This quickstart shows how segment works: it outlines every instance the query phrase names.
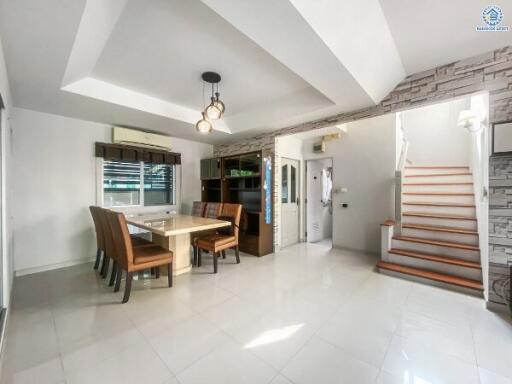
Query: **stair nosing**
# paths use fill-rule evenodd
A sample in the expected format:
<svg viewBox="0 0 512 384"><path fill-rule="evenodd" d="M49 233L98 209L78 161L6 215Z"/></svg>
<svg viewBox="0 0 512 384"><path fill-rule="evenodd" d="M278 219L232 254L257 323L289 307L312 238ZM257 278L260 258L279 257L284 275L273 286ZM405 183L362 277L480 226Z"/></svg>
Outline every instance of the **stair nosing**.
<svg viewBox="0 0 512 384"><path fill-rule="evenodd" d="M402 202L402 205L410 205L431 206L439 207L454 208L475 208L476 206L477 205L471 204L460 204L448 202L447 203L441 202Z"/></svg>
<svg viewBox="0 0 512 384"><path fill-rule="evenodd" d="M444 186L463 185L473 185L473 182L449 182L447 183L404 183L401 185L406 186L417 186L421 185L426 186Z"/></svg>
<svg viewBox="0 0 512 384"><path fill-rule="evenodd" d="M459 192L461 193L453 192L428 192L424 191L426 192L402 192L402 195L418 195L439 196L474 196L474 193L467 193Z"/></svg>
<svg viewBox="0 0 512 384"><path fill-rule="evenodd" d="M406 257L410 257L444 264L455 265L460 267L473 269L482 270L481 264L478 263L443 255L438 255L422 252L410 250L399 248L391 248L388 252L393 254L402 256ZM417 255L426 256L422 257L417 256ZM404 253L410 253L408 254L402 254ZM415 253L416 255L411 255ZM468 264L470 265L463 265Z"/></svg>
<svg viewBox="0 0 512 384"><path fill-rule="evenodd" d="M438 246L450 248L460 249L469 251L480 252L480 250L478 246L470 244L453 242L422 238L411 236L407 236L397 235L393 236L393 240L397 240L413 242Z"/></svg>
<svg viewBox="0 0 512 384"><path fill-rule="evenodd" d="M398 264L381 261L377 262L377 267L392 271L430 280L437 281L443 283L457 286L478 291L483 291L484 289L482 283L476 280L469 279L463 278L456 276L417 268L409 267L402 266ZM453 281L451 281L442 277L447 277ZM430 276L426 276L425 274L430 274Z"/></svg>
<svg viewBox="0 0 512 384"><path fill-rule="evenodd" d="M451 227L441 226L429 225L413 223L403 223L401 228L407 228L412 229L429 231L434 232L443 232L455 234L469 235L478 236L478 231L457 227Z"/></svg>
<svg viewBox="0 0 512 384"><path fill-rule="evenodd" d="M472 173L467 173L463 172L465 173L448 173L428 174L420 174L408 175L404 175L405 178L427 177L439 177L458 176L472 176Z"/></svg>
<svg viewBox="0 0 512 384"><path fill-rule="evenodd" d="M421 217L432 218L441 219L456 220L477 221L477 218L474 216L452 215L448 215L432 213L422 212L402 212L402 216L408 216Z"/></svg>
<svg viewBox="0 0 512 384"><path fill-rule="evenodd" d="M461 169L461 168L465 169L469 169L471 167L467 166L406 166L403 168L418 169Z"/></svg>

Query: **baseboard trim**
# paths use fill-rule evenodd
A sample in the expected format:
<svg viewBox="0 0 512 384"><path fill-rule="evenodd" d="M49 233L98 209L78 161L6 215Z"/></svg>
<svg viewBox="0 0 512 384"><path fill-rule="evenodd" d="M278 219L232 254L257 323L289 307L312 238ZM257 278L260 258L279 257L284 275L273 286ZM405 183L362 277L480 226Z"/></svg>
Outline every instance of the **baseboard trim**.
<svg viewBox="0 0 512 384"><path fill-rule="evenodd" d="M93 258L86 258L74 260L71 260L59 263L44 266L28 268L17 270L15 272L15 277L18 277L47 271L64 268L87 263L91 262L95 260L94 256Z"/></svg>
<svg viewBox="0 0 512 384"><path fill-rule="evenodd" d="M501 304L489 301L486 301L486 308L491 311L496 312L508 314L509 314L510 316L511 312L506 304Z"/></svg>

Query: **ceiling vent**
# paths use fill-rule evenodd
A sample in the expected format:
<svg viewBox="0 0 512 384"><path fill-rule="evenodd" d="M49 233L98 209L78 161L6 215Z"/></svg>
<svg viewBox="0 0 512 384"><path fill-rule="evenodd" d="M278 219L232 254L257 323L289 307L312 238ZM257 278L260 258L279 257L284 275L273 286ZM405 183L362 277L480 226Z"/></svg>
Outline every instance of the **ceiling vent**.
<svg viewBox="0 0 512 384"><path fill-rule="evenodd" d="M322 139L322 141L313 144L313 152L316 153L324 153L325 151L325 143Z"/></svg>
<svg viewBox="0 0 512 384"><path fill-rule="evenodd" d="M138 130L130 129L122 127L113 127L113 143L145 147L156 148L171 151L171 142L172 138L168 136L158 134L150 133Z"/></svg>

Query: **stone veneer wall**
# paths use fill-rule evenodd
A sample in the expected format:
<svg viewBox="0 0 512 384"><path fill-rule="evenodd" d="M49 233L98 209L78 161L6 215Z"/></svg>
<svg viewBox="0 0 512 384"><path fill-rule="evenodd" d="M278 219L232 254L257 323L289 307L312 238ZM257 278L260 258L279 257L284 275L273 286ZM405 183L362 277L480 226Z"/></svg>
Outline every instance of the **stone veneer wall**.
<svg viewBox="0 0 512 384"><path fill-rule="evenodd" d="M422 106L484 91L489 91L490 123L512 120L512 46L507 46L490 52L411 75L398 84L390 94L376 106L337 115L277 130L270 133L257 136L237 142L214 146L214 156L223 156L265 149L275 154L275 137L290 134L307 131L338 124ZM277 199L280 164L279 156L275 156L274 165L274 201L276 205L280 201ZM278 228L279 218L279 210L274 208L274 245L279 248ZM494 281L490 279L491 290ZM512 245L506 248L512 250Z"/></svg>
<svg viewBox="0 0 512 384"><path fill-rule="evenodd" d="M489 301L494 303L501 304L510 303L510 267L512 264L512 155L490 157L489 178L489 185L490 192L489 209Z"/></svg>

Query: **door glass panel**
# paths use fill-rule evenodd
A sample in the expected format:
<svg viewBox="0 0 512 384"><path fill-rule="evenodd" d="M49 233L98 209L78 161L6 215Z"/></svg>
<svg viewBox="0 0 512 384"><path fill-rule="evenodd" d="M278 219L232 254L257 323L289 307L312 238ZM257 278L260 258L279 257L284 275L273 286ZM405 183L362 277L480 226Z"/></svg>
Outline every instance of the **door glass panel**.
<svg viewBox="0 0 512 384"><path fill-rule="evenodd" d="M290 201L291 203L295 203L296 201L296 167L292 166L290 166Z"/></svg>
<svg viewBox="0 0 512 384"><path fill-rule="evenodd" d="M282 194L282 203L288 203L288 165L284 165L283 167L282 165L282 182L281 186Z"/></svg>

